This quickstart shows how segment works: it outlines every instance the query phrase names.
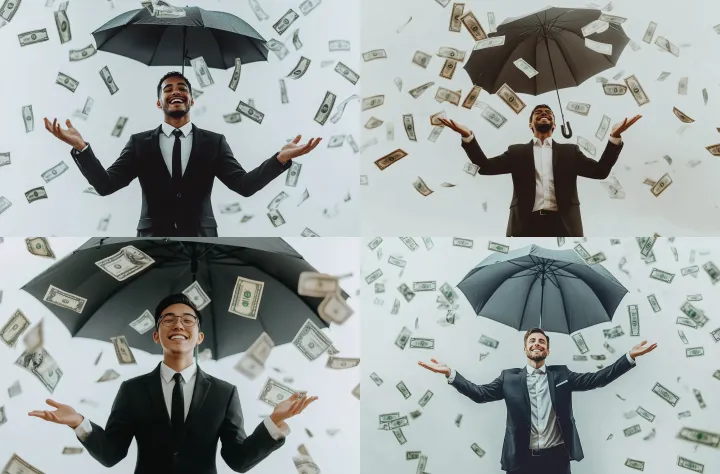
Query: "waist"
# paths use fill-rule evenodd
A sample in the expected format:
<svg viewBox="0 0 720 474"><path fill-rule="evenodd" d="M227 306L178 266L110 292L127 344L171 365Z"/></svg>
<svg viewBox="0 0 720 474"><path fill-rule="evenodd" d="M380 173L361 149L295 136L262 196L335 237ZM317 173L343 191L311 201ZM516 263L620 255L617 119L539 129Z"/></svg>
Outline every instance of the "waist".
<svg viewBox="0 0 720 474"><path fill-rule="evenodd" d="M559 444L549 448L539 449L530 449L531 456L535 457L542 456L556 455L566 451L564 443Z"/></svg>
<svg viewBox="0 0 720 474"><path fill-rule="evenodd" d="M533 216L542 217L557 217L558 215L558 211L556 210L546 210L542 209L544 210L540 210L532 212Z"/></svg>

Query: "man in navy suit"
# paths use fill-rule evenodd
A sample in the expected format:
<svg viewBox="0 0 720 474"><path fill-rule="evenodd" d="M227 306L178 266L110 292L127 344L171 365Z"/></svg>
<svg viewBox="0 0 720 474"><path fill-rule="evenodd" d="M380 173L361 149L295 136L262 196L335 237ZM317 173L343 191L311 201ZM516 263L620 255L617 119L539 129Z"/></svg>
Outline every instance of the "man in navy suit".
<svg viewBox="0 0 720 474"><path fill-rule="evenodd" d="M527 364L525 368L505 369L491 384L477 385L469 381L454 370L434 359L430 365L419 361L420 366L445 375L449 383L461 393L477 403L505 400L507 411L506 427L501 462L501 468L514 474L570 474L570 460L580 461L584 457L572 410L572 392L592 390L607 385L634 367L636 358L655 349L657 344L646 346L647 340L637 345L611 365L595 373L574 373L564 365L545 366L545 360L549 355L549 337L541 328L531 328L524 335Z"/></svg>

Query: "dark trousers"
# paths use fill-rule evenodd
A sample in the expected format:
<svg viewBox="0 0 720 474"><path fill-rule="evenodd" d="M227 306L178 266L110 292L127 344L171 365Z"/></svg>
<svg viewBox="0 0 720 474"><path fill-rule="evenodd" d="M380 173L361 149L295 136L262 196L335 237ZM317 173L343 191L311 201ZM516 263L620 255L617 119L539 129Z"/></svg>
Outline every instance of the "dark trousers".
<svg viewBox="0 0 720 474"><path fill-rule="evenodd" d="M538 455L531 455L529 462L517 470L508 472L508 474L570 474L570 458L564 444L561 444L552 448L532 451Z"/></svg>
<svg viewBox="0 0 720 474"><path fill-rule="evenodd" d="M217 231L217 227L201 227L193 231L180 229L166 230L168 231L157 231L152 228L140 230L137 230L137 237L218 237Z"/></svg>
<svg viewBox="0 0 720 474"><path fill-rule="evenodd" d="M530 214L530 222L526 232L523 233L522 237L567 237L569 236L561 219L559 211L537 211Z"/></svg>

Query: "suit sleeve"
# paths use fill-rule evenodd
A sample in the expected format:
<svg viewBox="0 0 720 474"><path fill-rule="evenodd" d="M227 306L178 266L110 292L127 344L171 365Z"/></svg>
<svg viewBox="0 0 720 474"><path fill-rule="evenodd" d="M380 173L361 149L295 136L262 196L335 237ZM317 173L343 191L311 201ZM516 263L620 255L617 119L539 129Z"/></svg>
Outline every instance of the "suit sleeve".
<svg viewBox="0 0 720 474"><path fill-rule="evenodd" d="M477 385L467 380L460 374L456 372L455 377L451 385L464 395L477 403L485 403L504 399L503 384L503 374L490 383L482 385Z"/></svg>
<svg viewBox="0 0 720 474"><path fill-rule="evenodd" d="M94 154L93 149L89 146L79 152L73 148L70 154L83 175L87 180L95 189L99 195L104 196L111 194L127 186L137 177L138 173L136 165L136 155L133 136L131 137L117 160L106 170Z"/></svg>
<svg viewBox="0 0 720 474"><path fill-rule="evenodd" d="M509 150L505 151L502 155L488 159L481 149L476 139L473 134L473 139L469 142L462 141L462 146L471 162L478 166L478 172L483 175L494 175L507 174L512 172L511 161L511 156Z"/></svg>
<svg viewBox="0 0 720 474"><path fill-rule="evenodd" d="M613 364L593 373L576 373L568 370L568 377L572 391L585 391L594 389L605 386L627 372L635 366L629 359L629 356L626 354L621 357Z"/></svg>
<svg viewBox="0 0 720 474"><path fill-rule="evenodd" d="M293 162L289 161L283 164L277 159L277 153L265 161L255 169L248 172L243 169L234 156L224 136L221 136L219 147L219 154L215 162L216 164L215 174L228 188L244 197L249 197L263 188L290 167Z"/></svg>
<svg viewBox="0 0 720 474"><path fill-rule="evenodd" d="M285 437L275 441L265 425L262 421L248 437L243 429L243 418L236 386L233 389L220 430L220 438L222 443L221 456L227 464L233 471L243 473L248 471L285 443Z"/></svg>
<svg viewBox="0 0 720 474"><path fill-rule="evenodd" d="M134 436L132 417L132 406L126 382L122 382L114 402L105 429L102 428L94 423L90 422L91 428L90 433L82 438L77 437L90 454L94 458L104 466L110 468L126 457L131 442Z"/></svg>
<svg viewBox="0 0 720 474"><path fill-rule="evenodd" d="M599 161L596 161L584 155L578 146L575 144L575 151L576 167L578 176L594 179L604 179L608 177L612 168L617 161L624 144L617 145L609 141Z"/></svg>

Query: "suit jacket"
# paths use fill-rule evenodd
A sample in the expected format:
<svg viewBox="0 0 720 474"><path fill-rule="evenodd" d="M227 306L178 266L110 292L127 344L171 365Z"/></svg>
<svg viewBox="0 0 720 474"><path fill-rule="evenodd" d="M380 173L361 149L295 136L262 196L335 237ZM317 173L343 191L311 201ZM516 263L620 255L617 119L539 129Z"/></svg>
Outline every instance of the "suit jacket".
<svg viewBox="0 0 720 474"><path fill-rule="evenodd" d="M475 138L469 143L462 142L463 147L472 163L478 166L478 172L482 175L512 174L514 188L510 208L510 213L506 236L535 236L534 231L530 226L530 220L535 198L535 173L533 141L523 144L512 145L502 155L491 158L486 157ZM569 237L583 237L583 232L576 181L578 176L596 179L606 179L617 160L624 144L616 145L609 141L599 161L586 157L576 144L552 143L552 159L556 199L559 215Z"/></svg>
<svg viewBox="0 0 720 474"><path fill-rule="evenodd" d="M247 173L234 157L224 135L201 129L192 124L193 144L180 189L174 189L171 175L167 168L160 150L159 139L162 127L132 135L116 161L106 170L96 157L91 147L82 152L70 152L83 175L101 196L109 195L125 187L138 177L142 190L142 201L141 214L137 228L139 236L217 236L217 226L211 203L211 193L215 178L219 178L228 188L245 197L252 196L291 166L291 161L281 165L276 154L251 171Z"/></svg>
<svg viewBox="0 0 720 474"><path fill-rule="evenodd" d="M248 437L243 428L243 418L236 386L208 375L198 367L192 402L181 435L175 440L169 415L163 396L159 364L152 372L123 382L116 397L105 430L91 422L92 430L85 441L80 440L92 457L106 467L112 467L125 457L133 437L137 439L138 450L135 474L216 474L216 456L218 439L222 441L221 455L230 468L237 472L246 472L284 444L285 439L273 440L263 422Z"/></svg>
<svg viewBox="0 0 720 474"><path fill-rule="evenodd" d="M498 378L486 385L477 385L469 381L456 372L456 376L452 384L457 390L477 403L505 400L507 411L505 434L502 451L501 466L504 471L516 470L528 462L530 455L531 408L527 384L527 373L525 369L504 369ZM590 390L605 386L630 370L633 366L624 355L613 364L593 373L577 373L570 371L566 365L553 365L546 367L551 400L564 443L569 455L570 459L580 461L584 456L573 416L572 403L572 392Z"/></svg>

